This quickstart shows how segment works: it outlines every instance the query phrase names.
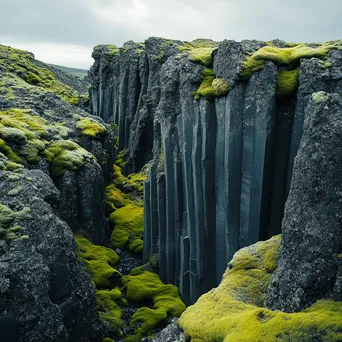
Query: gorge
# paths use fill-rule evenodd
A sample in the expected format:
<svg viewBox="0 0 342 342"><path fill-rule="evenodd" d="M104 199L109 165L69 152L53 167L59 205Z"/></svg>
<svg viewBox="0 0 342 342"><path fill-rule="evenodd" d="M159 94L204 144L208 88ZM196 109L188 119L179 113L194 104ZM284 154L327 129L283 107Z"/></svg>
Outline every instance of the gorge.
<svg viewBox="0 0 342 342"><path fill-rule="evenodd" d="M64 341L88 342L151 341L177 342L246 341L342 341L342 181L340 173L342 161L342 41L313 44L297 44L280 41L215 41L204 39L186 42L153 37L142 43L128 42L119 48L114 45L99 45L93 49L94 64L89 72L90 87L83 81L36 60L32 54L0 45L0 340L5 342Z"/></svg>

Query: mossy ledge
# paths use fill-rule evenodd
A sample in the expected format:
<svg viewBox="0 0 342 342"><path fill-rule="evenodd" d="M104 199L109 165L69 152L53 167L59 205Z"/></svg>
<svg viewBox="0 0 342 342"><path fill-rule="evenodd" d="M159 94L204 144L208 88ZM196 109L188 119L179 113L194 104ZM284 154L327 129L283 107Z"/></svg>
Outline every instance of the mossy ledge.
<svg viewBox="0 0 342 342"><path fill-rule="evenodd" d="M342 41L336 41L317 45L301 44L294 45L282 48L272 45L268 45L261 48L253 53L243 62L241 75L242 79L249 79L255 71L264 70L265 62L268 61L272 61L278 66L286 66L292 70L295 68L296 64L303 58L312 58L314 57L322 59L326 58L331 49L342 49Z"/></svg>
<svg viewBox="0 0 342 342"><path fill-rule="evenodd" d="M188 307L181 317L179 323L184 330L186 336L197 342L204 341L222 341L226 342L233 341L249 342L256 341L270 342L277 341L310 341L317 340L327 342L338 341L342 340L342 303L329 300L321 300L302 312L294 313L286 313L279 311L272 311L264 307L266 291L272 275L276 268L276 263L281 237L277 235L269 240L239 250L230 262L219 287L212 290L200 297L196 304Z"/></svg>

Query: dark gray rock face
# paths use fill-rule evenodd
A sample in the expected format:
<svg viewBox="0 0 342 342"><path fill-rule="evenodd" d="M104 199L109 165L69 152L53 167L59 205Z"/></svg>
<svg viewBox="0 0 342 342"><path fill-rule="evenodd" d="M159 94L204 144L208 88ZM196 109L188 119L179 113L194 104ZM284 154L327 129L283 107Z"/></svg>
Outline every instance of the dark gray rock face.
<svg viewBox="0 0 342 342"><path fill-rule="evenodd" d="M40 170L23 170L18 173L0 171L0 199L1 215L0 222L2 237L0 241L0 319L1 341L5 342L68 341L102 341L102 326L95 308L95 290L92 285L90 278L77 258L73 234L67 224L58 217L55 212L59 199L59 193L49 177Z"/></svg>
<svg viewBox="0 0 342 342"><path fill-rule="evenodd" d="M181 52L184 42L150 38L142 45L135 46L132 42L117 51L110 59L106 48L102 47L94 49L95 63L91 71L93 102L93 114L100 116L105 120L112 120L118 124L120 135L120 147L128 149L128 162L125 172L138 172L144 163L151 161L150 173L145 185L145 213L144 260L154 254L159 253L160 275L164 281L179 285L184 301L188 303L194 302L200 295L219 283L229 261L238 249L280 233L286 199L290 188L293 164L303 132L305 109L313 92L322 90L342 94L341 62L342 50L331 50L325 62L315 58L301 59L295 67L299 69L299 85L297 92L284 98L277 97L277 74L284 69L270 61L266 62L264 70L255 72L249 80L242 80L242 64L245 58L266 44L258 41L222 41L213 52L213 69L217 77L225 79L229 85L229 93L210 102L203 98L196 102L192 94L200 85L204 65L190 61L187 54ZM284 42L276 40L273 46L284 47Z"/></svg>
<svg viewBox="0 0 342 342"><path fill-rule="evenodd" d="M342 97L336 94L327 94L323 92L313 94L305 110L303 134L294 166L290 193L286 203L285 212L282 229L282 242L278 262L278 267L269 286L267 297L267 304L270 308L291 312L301 310L309 306L318 299L329 298L342 301L341 278L342 263L338 256L342 253L342 205L342 176L341 172L342 164Z"/></svg>

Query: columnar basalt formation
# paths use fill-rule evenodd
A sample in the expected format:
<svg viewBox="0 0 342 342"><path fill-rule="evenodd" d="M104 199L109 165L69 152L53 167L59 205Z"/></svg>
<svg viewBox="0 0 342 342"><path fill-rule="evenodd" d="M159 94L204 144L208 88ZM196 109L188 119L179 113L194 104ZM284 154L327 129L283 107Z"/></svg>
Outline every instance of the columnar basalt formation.
<svg viewBox="0 0 342 342"><path fill-rule="evenodd" d="M91 70L93 114L119 125L119 147L127 150L128 161L124 172L138 172L145 163L151 162L149 177L145 183L145 216L144 259L158 252L162 280L178 284L186 302L194 302L200 295L219 283L229 260L238 249L280 233L285 203L290 188L293 166L303 132L304 112L312 93L319 91L342 93L341 46L337 41L318 45L295 45L276 40L271 42L249 41L236 42L227 40L220 43L198 39L192 43L151 38L143 44L129 42L119 49L113 46L98 46L94 51L95 63Z"/></svg>

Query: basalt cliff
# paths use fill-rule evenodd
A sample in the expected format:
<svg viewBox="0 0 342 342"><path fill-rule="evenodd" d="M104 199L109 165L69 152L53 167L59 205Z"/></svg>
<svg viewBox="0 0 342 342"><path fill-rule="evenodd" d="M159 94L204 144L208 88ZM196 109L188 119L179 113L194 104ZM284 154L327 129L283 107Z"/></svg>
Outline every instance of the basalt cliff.
<svg viewBox="0 0 342 342"><path fill-rule="evenodd" d="M101 44L93 49L94 64L89 72L89 99L84 82L37 60L31 54L0 45L0 335L3 342L76 341L126 341L203 342L226 341L342 341L342 45L339 41L314 44L291 44L281 41L214 41L202 39L185 42L152 37L141 43L128 42L122 47Z"/></svg>

